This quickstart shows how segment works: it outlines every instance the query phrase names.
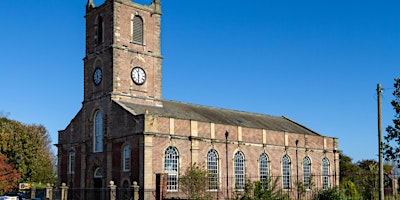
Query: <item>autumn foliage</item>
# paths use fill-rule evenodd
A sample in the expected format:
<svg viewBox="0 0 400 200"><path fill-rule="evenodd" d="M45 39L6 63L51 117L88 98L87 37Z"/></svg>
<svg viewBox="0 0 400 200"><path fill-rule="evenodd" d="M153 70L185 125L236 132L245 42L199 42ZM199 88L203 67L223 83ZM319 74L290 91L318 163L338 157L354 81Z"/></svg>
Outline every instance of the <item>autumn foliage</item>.
<svg viewBox="0 0 400 200"><path fill-rule="evenodd" d="M8 180L4 184L8 184L16 180L20 183L54 183L55 177L54 169L53 165L54 161L54 155L51 150L51 142L49 134L45 127L41 125L28 125L17 121L2 117L0 112L0 153L2 157L0 161L0 181ZM3 186L3 182L0 182L0 190L4 188ZM9 175L3 176L4 173L12 173ZM18 176L11 176L17 172ZM11 185L15 188L16 185Z"/></svg>
<svg viewBox="0 0 400 200"><path fill-rule="evenodd" d="M0 193L14 189L17 185L17 181L20 177L20 175L14 167L4 155L0 153Z"/></svg>

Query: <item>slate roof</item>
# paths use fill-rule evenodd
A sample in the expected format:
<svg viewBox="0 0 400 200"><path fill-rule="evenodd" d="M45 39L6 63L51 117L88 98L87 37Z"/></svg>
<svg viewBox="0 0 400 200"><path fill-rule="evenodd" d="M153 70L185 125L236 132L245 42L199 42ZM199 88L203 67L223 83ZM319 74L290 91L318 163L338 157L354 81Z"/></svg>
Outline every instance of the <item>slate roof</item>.
<svg viewBox="0 0 400 200"><path fill-rule="evenodd" d="M179 119L192 120L202 122L231 125L236 126L269 130L285 132L320 136L321 135L298 123L283 116L279 117L261 114L225 109L198 105L166 100L162 100L163 107L146 106L128 102L114 101L122 107L134 115L144 114L147 109L149 114L157 116Z"/></svg>

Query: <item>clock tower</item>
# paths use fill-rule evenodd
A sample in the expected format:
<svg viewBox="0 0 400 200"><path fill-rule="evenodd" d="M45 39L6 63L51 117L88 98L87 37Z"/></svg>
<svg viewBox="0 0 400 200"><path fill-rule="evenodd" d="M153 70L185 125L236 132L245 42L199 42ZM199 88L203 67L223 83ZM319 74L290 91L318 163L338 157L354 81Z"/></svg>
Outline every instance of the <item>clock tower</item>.
<svg viewBox="0 0 400 200"><path fill-rule="evenodd" d="M161 78L162 59L160 47L161 5L160 0L153 0L150 5L142 5L135 3L130 0L107 0L101 5L97 7L94 5L93 0L88 0L86 7L86 55L84 59L84 103L105 98L121 101L153 106L161 106L162 91Z"/></svg>

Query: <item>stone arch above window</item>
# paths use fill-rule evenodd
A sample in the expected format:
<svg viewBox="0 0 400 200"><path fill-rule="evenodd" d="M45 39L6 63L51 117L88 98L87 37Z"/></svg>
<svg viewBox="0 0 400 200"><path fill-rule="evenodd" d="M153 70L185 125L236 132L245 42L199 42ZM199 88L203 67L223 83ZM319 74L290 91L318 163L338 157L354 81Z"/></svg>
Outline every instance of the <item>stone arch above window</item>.
<svg viewBox="0 0 400 200"><path fill-rule="evenodd" d="M95 65L94 63L95 68L102 68L102 64L103 66L101 59L97 58L95 61Z"/></svg>
<svg viewBox="0 0 400 200"><path fill-rule="evenodd" d="M104 173L103 175L103 169L100 167L99 167L95 169L97 170L94 171L94 178L103 178Z"/></svg>

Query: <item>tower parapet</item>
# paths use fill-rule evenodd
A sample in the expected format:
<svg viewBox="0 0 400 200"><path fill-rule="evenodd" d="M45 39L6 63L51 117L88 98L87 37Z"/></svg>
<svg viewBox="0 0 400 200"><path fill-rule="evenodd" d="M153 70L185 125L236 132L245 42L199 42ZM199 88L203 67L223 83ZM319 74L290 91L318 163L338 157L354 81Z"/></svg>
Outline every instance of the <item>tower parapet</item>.
<svg viewBox="0 0 400 200"><path fill-rule="evenodd" d="M93 1L93 0L88 0L88 2L86 6L86 11L88 12L91 11L94 7L95 9L95 5Z"/></svg>

